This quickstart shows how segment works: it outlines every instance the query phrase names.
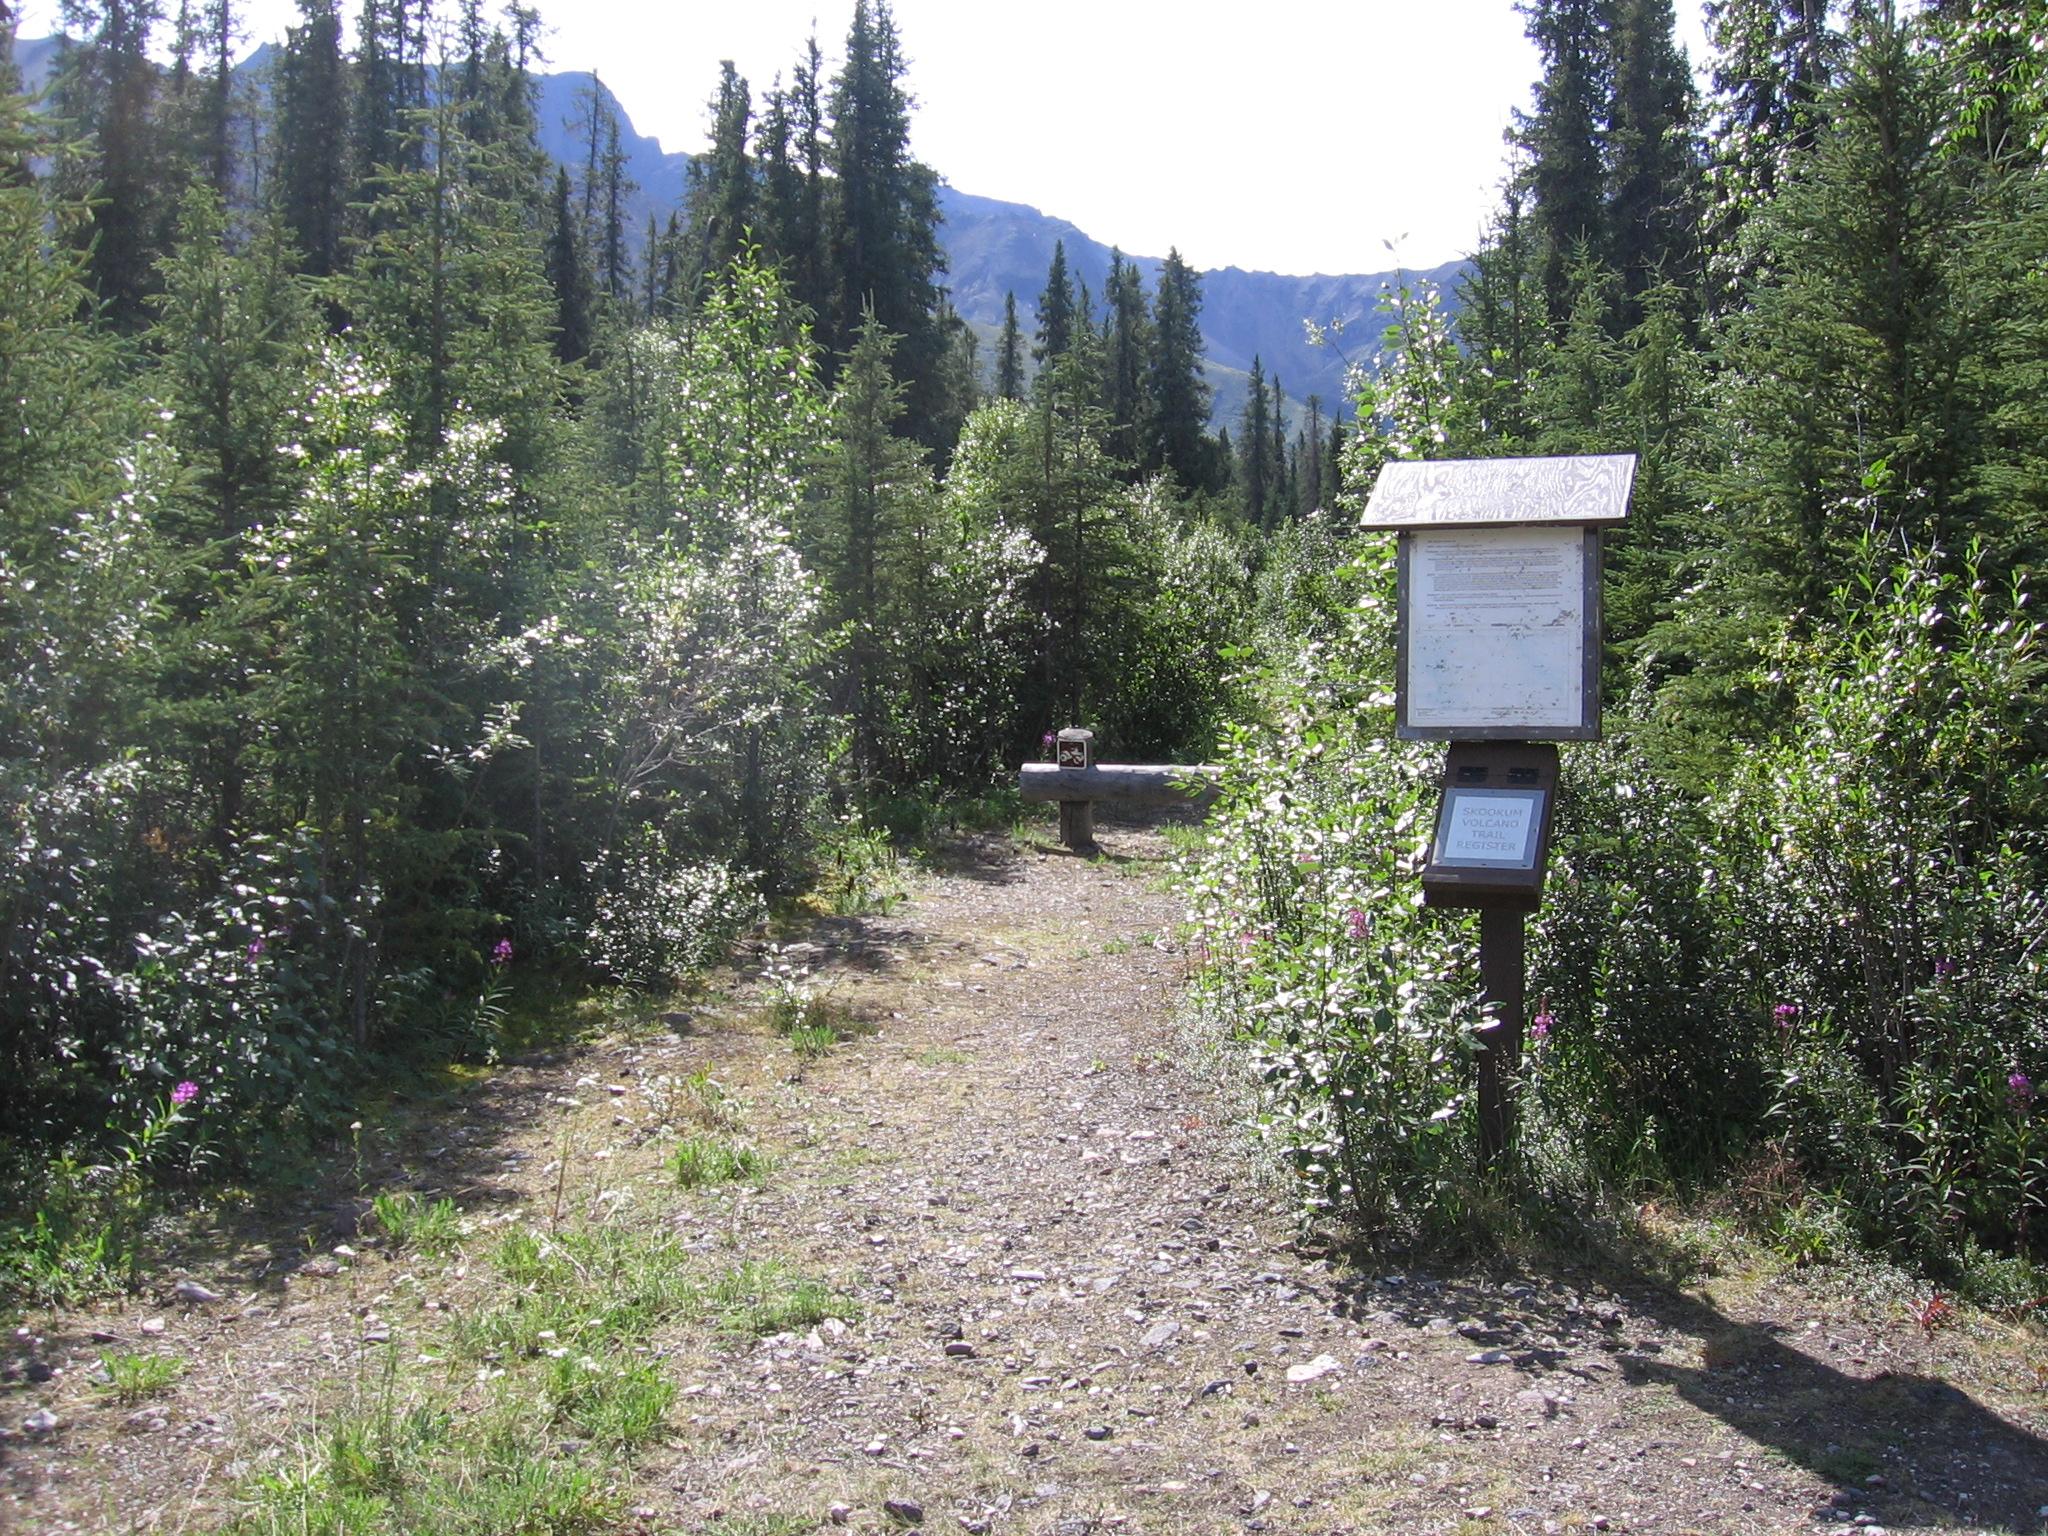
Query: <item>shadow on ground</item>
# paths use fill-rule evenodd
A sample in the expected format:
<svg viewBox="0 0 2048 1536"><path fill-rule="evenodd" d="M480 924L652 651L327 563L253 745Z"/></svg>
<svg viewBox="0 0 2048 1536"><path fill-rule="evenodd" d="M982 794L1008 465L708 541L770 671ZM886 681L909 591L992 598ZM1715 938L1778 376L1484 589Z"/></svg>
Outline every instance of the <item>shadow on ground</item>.
<svg viewBox="0 0 2048 1536"><path fill-rule="evenodd" d="M1602 1266L1597 1273L1537 1265L1512 1279L1487 1281L1466 1270L1451 1274L1348 1275L1332 1289L1336 1307L1359 1319L1463 1336L1475 1351L1497 1350L1531 1386L1567 1391L1616 1382L1655 1396L1661 1390L1826 1484L1843 1530L1858 1513L1883 1524L2034 1532L2044 1528L2038 1511L2048 1500L2048 1440L1936 1376L1881 1370L1865 1377L1839 1369L1798 1346L1802 1336L1825 1348L1828 1328L1795 1336L1783 1323L1740 1321L1641 1268ZM1811 1515L1827 1522L1818 1499Z"/></svg>

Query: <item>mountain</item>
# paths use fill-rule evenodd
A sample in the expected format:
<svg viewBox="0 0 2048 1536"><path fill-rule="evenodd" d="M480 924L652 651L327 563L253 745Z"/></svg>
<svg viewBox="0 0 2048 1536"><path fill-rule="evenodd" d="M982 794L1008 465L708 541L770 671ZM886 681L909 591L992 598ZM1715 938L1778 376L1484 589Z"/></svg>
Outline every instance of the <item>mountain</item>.
<svg viewBox="0 0 2048 1536"><path fill-rule="evenodd" d="M53 79L61 38L53 36L39 39L18 39L14 45L13 60L22 82L22 89L32 97L45 91Z"/></svg>
<svg viewBox="0 0 2048 1536"><path fill-rule="evenodd" d="M1210 382L1216 393L1211 424L1234 428L1241 417L1251 363L1257 356L1269 381L1277 375L1291 402L1290 426L1299 426L1307 396L1319 395L1325 413L1350 414L1344 384L1347 361L1369 361L1389 322L1377 307L1400 273L1300 277L1227 268L1202 272L1202 329ZM1112 250L1071 223L1022 205L940 187L941 241L948 258L947 283L957 310L987 337L1000 331L1006 294L1015 293L1022 323L1029 328L1056 243L1063 243L1070 271L1099 300L1106 285ZM1450 290L1465 268L1455 261L1416 275ZM1313 345L1304 322L1324 327L1342 323L1334 345ZM1156 283L1161 257L1127 256L1142 272L1149 292Z"/></svg>
<svg viewBox="0 0 2048 1536"><path fill-rule="evenodd" d="M1287 396L1290 432L1304 421L1306 398L1318 395L1326 415L1352 415L1344 384L1347 366L1370 361L1389 322L1378 306L1399 273L1294 276L1227 268L1201 273L1206 374L1213 392L1211 425L1235 429L1242 415L1251 363L1257 356L1269 381L1277 377ZM1101 303L1112 248L1073 224L1028 206L940 185L941 236L952 303L981 339L984 371L991 374L1006 294L1014 293L1028 332L1056 241L1064 243L1071 274ZM591 72L569 71L539 77L537 111L541 147L577 177L588 163L588 103L600 95L618 119L628 174L637 185L629 210L628 236L637 249L651 214L660 225L688 194L691 155L665 151L657 139L637 132L623 103ZM48 80L58 42L52 39L16 40L15 58L32 89ZM264 95L277 49L266 43L236 70ZM1456 261L1409 277L1435 281L1449 298L1465 265ZM1334 321L1343 326L1333 345L1312 345L1305 322L1328 328ZM1149 291L1156 283L1161 257L1134 255Z"/></svg>

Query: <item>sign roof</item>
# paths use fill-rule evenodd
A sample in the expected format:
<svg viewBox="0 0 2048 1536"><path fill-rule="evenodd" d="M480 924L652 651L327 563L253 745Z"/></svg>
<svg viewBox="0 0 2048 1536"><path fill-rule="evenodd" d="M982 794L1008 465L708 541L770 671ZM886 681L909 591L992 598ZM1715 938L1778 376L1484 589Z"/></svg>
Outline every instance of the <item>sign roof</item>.
<svg viewBox="0 0 2048 1536"><path fill-rule="evenodd" d="M1636 463L1635 454L1392 462L1382 468L1360 525L1366 529L1533 524L1598 524L1624 521Z"/></svg>

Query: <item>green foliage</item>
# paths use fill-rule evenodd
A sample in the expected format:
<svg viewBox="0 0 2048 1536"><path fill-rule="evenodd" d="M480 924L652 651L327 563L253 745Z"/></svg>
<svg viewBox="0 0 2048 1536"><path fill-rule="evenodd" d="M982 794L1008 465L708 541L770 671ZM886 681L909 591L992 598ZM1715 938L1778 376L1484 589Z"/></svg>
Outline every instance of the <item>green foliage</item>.
<svg viewBox="0 0 2048 1536"><path fill-rule="evenodd" d="M1759 995L1753 960L1736 937L1727 886L1714 876L1716 819L1658 776L1641 754L1623 743L1567 749L1545 906L1532 925L1531 997L1554 1022L1523 1063L1531 1108L1524 1131L1524 1151L1533 1172L1551 1187L1591 1200L1610 1187L1646 1187L1708 1178L1744 1145L1768 1103L1768 1070L1755 1020L1769 1015L1770 999Z"/></svg>
<svg viewBox="0 0 2048 1536"><path fill-rule="evenodd" d="M668 1162L680 1187L690 1189L721 1183L757 1181L767 1170L767 1160L754 1148L708 1136L691 1136L680 1141L669 1156Z"/></svg>
<svg viewBox="0 0 2048 1536"><path fill-rule="evenodd" d="M824 830L819 839L816 893L832 912L844 915L889 912L909 894L908 874L885 829L868 825L857 812Z"/></svg>
<svg viewBox="0 0 2048 1536"><path fill-rule="evenodd" d="M373 1198L368 1219L393 1251L407 1250L432 1256L446 1256L461 1245L464 1227L453 1201L445 1196L429 1202L409 1192L381 1193Z"/></svg>
<svg viewBox="0 0 2048 1536"><path fill-rule="evenodd" d="M790 1272L786 1267L773 1261L746 1261L714 1280L705 1292L705 1305L722 1329L733 1335L762 1337L811 1328L831 1317L844 1319L856 1314L855 1305L816 1279Z"/></svg>
<svg viewBox="0 0 2048 1536"><path fill-rule="evenodd" d="M98 1358L105 1380L97 1384L99 1390L120 1402L134 1403L169 1391L185 1373L185 1363L176 1357L164 1355L146 1355L129 1352L111 1352L102 1350Z"/></svg>
<svg viewBox="0 0 2048 1536"><path fill-rule="evenodd" d="M676 987L723 954L727 943L766 914L753 877L721 863L684 863L669 852L655 826L644 822L592 870L595 895L591 925L587 933L588 958L601 972L629 985L651 990Z"/></svg>
<svg viewBox="0 0 2048 1536"><path fill-rule="evenodd" d="M2040 631L2017 599L1968 576L1946 576L1930 561L1901 565L1864 586L1865 625L1797 648L1784 659L1799 701L1791 731L1740 760L1719 815L1741 836L1724 861L1730 901L1779 1000L1800 1010L1780 1045L1777 1113L1804 1157L1841 1186L1885 1240L1908 1243L1927 1257L1956 1254L1964 1237L2002 1248L2028 1242L2029 1214L2040 1198L2030 1094L2015 1096L2009 1077L2038 1078L2048 1057L2039 937L2043 786L2032 699L2041 687Z"/></svg>
<svg viewBox="0 0 2048 1536"><path fill-rule="evenodd" d="M1303 1204L1371 1230L1441 1234L1461 1221L1470 1188L1472 1119L1467 1078L1475 1027L1470 941L1461 925L1420 911L1412 876L1435 786L1423 751L1394 747L1383 670L1392 660L1387 604L1391 583L1390 549L1375 543L1342 571L1337 631L1330 641L1307 640L1270 671L1267 724L1233 732L1224 757L1225 787L1204 846L1180 860L1195 913L1198 1005L1237 1046L1259 1086L1259 1124L1294 1173Z"/></svg>

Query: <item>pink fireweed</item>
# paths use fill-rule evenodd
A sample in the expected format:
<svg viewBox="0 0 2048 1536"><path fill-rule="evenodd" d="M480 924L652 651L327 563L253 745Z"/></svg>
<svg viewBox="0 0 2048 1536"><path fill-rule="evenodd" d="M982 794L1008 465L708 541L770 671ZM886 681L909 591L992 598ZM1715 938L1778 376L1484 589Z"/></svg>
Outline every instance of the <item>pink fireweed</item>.
<svg viewBox="0 0 2048 1536"><path fill-rule="evenodd" d="M1366 939L1370 930L1370 920L1364 909L1353 907L1346 912L1345 922L1347 934L1354 941Z"/></svg>
<svg viewBox="0 0 2048 1536"><path fill-rule="evenodd" d="M513 946L509 939L501 939L495 945L490 956L490 963L495 967L502 967L510 964L514 954Z"/></svg>
<svg viewBox="0 0 2048 1536"><path fill-rule="evenodd" d="M2023 1072L2015 1071L2009 1076L2007 1083L2009 1104L2015 1112L2022 1114L2029 1112L2036 1097L2036 1090L2030 1078Z"/></svg>
<svg viewBox="0 0 2048 1536"><path fill-rule="evenodd" d="M195 1101L200 1095L199 1084L190 1080L182 1080L174 1087L171 1094L171 1103L175 1106L181 1108Z"/></svg>

